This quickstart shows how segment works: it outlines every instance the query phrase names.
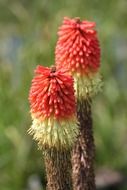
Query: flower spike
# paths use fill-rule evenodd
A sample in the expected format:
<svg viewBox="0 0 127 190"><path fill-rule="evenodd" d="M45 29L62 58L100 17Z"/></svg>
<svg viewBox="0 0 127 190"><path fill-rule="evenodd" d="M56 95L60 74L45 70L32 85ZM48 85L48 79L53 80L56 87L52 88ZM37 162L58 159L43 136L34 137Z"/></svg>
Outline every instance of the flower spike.
<svg viewBox="0 0 127 190"><path fill-rule="evenodd" d="M94 22L90 22L86 20L81 22L79 18L72 19L65 17L62 25L59 29L58 34L58 41L56 47L55 56L56 54L56 64L58 68L60 67L67 68L71 73L74 77L75 83L75 88L77 96L79 97L86 96L84 97L90 96L94 94L99 90L100 90L101 84L101 78L99 74L98 75L98 71L100 67L100 48L96 30L94 29L95 25L95 23Z"/></svg>
<svg viewBox="0 0 127 190"><path fill-rule="evenodd" d="M33 123L29 131L38 142L41 147L49 147L62 148L62 147L66 148L70 147L73 143L76 136L78 132L77 126L76 111L76 104L74 94L73 84L73 80L71 76L66 74L66 70L62 69L58 69L57 71L55 67L47 68L49 67L38 66L35 71L35 76L32 83L29 95L29 99L31 108L31 112Z"/></svg>

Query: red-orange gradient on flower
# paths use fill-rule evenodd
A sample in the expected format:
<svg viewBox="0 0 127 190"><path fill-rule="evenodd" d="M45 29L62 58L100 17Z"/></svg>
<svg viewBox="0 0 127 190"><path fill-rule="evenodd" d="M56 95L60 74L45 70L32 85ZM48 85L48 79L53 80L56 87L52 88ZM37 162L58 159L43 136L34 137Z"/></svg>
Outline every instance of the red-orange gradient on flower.
<svg viewBox="0 0 127 190"><path fill-rule="evenodd" d="M31 112L34 118L40 118L43 120L44 118L48 118L52 116L56 118L67 118L75 114L76 110L75 100L74 93L73 85L73 81L72 77L65 73L66 71L62 69L56 70L55 66L51 68L40 66L38 66L35 71L35 76L32 81L32 83L29 95L29 99L31 107Z"/></svg>
<svg viewBox="0 0 127 190"><path fill-rule="evenodd" d="M95 27L95 23L94 22L90 22L86 20L82 21L81 22L79 18L72 19L68 18L65 17L62 25L59 29L58 34L58 42L57 42L55 54L56 54L56 63L58 67L62 67L67 68L73 73L88 74L92 72L97 72L99 68L100 64L100 51L99 42L97 37L97 33L94 28Z"/></svg>

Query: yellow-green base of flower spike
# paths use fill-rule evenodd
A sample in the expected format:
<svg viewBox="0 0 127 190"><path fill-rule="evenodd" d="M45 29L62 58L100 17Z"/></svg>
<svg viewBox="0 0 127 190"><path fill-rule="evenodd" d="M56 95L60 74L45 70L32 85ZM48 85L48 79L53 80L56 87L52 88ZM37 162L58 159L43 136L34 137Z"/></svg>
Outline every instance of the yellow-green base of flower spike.
<svg viewBox="0 0 127 190"><path fill-rule="evenodd" d="M91 74L87 75L83 76L85 75L75 74L73 75L74 79L74 85L76 97L79 99L86 98L86 99L95 95L100 91L101 91L102 87L102 78L100 74L98 73L96 74Z"/></svg>
<svg viewBox="0 0 127 190"><path fill-rule="evenodd" d="M44 121L40 121L39 119L33 119L33 122L31 127L28 132L33 135L33 139L34 139L38 142L39 148L50 148L54 147L60 149L64 148L66 149L71 148L76 139L78 133L77 120L75 116L72 117L65 120L66 119L59 120L52 117L52 118L45 119Z"/></svg>

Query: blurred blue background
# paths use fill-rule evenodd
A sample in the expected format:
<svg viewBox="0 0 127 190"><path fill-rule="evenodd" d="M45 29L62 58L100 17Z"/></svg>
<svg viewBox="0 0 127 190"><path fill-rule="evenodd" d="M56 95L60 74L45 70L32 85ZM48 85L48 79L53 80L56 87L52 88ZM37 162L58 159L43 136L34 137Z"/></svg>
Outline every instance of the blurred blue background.
<svg viewBox="0 0 127 190"><path fill-rule="evenodd" d="M100 41L102 54L101 61L101 73L103 74L104 86L103 91L93 100L93 111L94 127L96 147L96 169L97 173L102 173L113 176L115 171L118 176L127 176L127 73L127 0L77 0L66 0L62 1L54 0L4 0L0 0L0 190L39 190L45 187L46 180L45 177L43 160L41 151L37 151L37 146L26 132L31 124L31 120L29 112L28 94L31 81L35 67L39 64L48 66L54 63L54 53L57 36L58 27L61 23L64 16L75 17L80 17L97 23L97 28ZM127 190L127 185L121 183L118 189ZM98 181L98 188L101 180L99 176Z"/></svg>

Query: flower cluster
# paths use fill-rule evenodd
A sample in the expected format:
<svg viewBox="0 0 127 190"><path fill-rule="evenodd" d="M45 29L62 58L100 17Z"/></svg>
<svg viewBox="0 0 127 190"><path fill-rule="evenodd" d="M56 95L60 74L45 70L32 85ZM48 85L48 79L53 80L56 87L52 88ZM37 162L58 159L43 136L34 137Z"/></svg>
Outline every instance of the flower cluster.
<svg viewBox="0 0 127 190"><path fill-rule="evenodd" d="M100 81L101 81L100 77L97 72L98 72L100 65L100 51L99 42L97 36L97 32L94 30L95 24L94 22L84 21L80 21L79 17L74 19L64 18L63 24L62 25L59 29L58 34L58 41L56 47L55 56L56 54L56 64L58 68L59 68L63 67L68 69L74 77L75 81L75 89L78 96L87 96L96 93L94 90L96 89L96 90L100 88ZM80 93L77 92L80 91Z"/></svg>
<svg viewBox="0 0 127 190"><path fill-rule="evenodd" d="M33 123L29 131L38 142L41 147L55 147L57 148L62 147L66 148L72 146L75 140L78 133L77 124L76 113L76 109L75 94L77 99L81 99L88 98L99 91L101 87L101 78L99 74L100 62L100 50L99 43L96 30L94 28L96 23L87 21L82 21L78 18L72 19L68 18L64 18L63 25L59 28L58 35L58 41L56 46L55 55L56 67L47 68L49 67L38 66L35 71L35 76L32 81L31 90L30 88L29 98ZM75 87L75 93L73 92Z"/></svg>
<svg viewBox="0 0 127 190"><path fill-rule="evenodd" d="M33 134L35 139L39 142L40 145L52 147L52 146L56 147L61 146L70 146L74 140L76 136L77 132L77 128L76 109L76 105L73 86L73 79L70 75L66 74L66 70L62 69L56 70L56 68L55 67L47 68L49 67L38 66L35 71L35 76L33 80L32 81L31 89L30 90L29 99L31 107L31 113L33 120L33 124L29 131Z"/></svg>

